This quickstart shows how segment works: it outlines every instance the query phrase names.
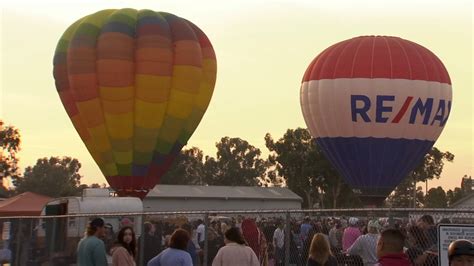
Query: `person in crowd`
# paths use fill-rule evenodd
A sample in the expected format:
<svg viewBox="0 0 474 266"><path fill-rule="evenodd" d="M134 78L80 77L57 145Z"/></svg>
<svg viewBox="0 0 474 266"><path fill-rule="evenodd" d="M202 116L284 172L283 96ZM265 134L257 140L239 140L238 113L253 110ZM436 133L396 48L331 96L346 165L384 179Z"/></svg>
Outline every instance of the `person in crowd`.
<svg viewBox="0 0 474 266"><path fill-rule="evenodd" d="M316 233L312 239L311 244L309 251L309 255L307 263L307 266L337 266L337 262L330 249L330 245L326 237L321 233Z"/></svg>
<svg viewBox="0 0 474 266"><path fill-rule="evenodd" d="M106 232L103 240L104 240L105 245L106 249L106 253L109 254L111 249L114 245L116 240L116 235L114 231L113 227L110 223L106 223L105 226Z"/></svg>
<svg viewBox="0 0 474 266"><path fill-rule="evenodd" d="M464 239L461 239L454 241L450 244L448 248L448 252L449 266L470 266L474 265L474 245L471 241Z"/></svg>
<svg viewBox="0 0 474 266"><path fill-rule="evenodd" d="M278 221L278 226L275 231L273 235L273 244L275 256L275 262L276 266L284 265L285 253L285 234L283 229L284 227L283 223L280 221L279 223Z"/></svg>
<svg viewBox="0 0 474 266"><path fill-rule="evenodd" d="M193 266L192 259L190 255L187 251L188 243L190 239L189 233L185 230L181 229L177 229L171 236L170 240L169 247L156 256L148 262L147 266Z"/></svg>
<svg viewBox="0 0 474 266"><path fill-rule="evenodd" d="M116 244L111 248L112 262L112 266L135 266L136 264L135 262L137 249L135 248L137 247L135 234L132 227L128 226L123 226L120 230L117 237Z"/></svg>
<svg viewBox="0 0 474 266"><path fill-rule="evenodd" d="M356 240L361 234L361 232L358 226L358 222L359 222L358 218L352 217L349 220L349 227L347 227L344 231L342 241L343 251L347 251L347 250Z"/></svg>
<svg viewBox="0 0 474 266"><path fill-rule="evenodd" d="M407 256L403 251L404 251L405 236L399 230L395 229L385 229L381 234L378 241L377 246L377 256L379 260L379 266L410 266L411 264Z"/></svg>
<svg viewBox="0 0 474 266"><path fill-rule="evenodd" d="M205 226L203 220L199 219L197 222L198 225L196 231L197 233L198 243L201 249L204 249L205 233Z"/></svg>
<svg viewBox="0 0 474 266"><path fill-rule="evenodd" d="M88 225L86 235L83 239L79 242L77 252L77 266L98 266L107 265L105 245L102 239L105 237L105 221L101 218L93 218Z"/></svg>
<svg viewBox="0 0 474 266"><path fill-rule="evenodd" d="M254 219L243 219L241 227L242 234L244 238L249 246L255 253L260 262L264 263L266 255L266 240L263 234L258 227Z"/></svg>
<svg viewBox="0 0 474 266"><path fill-rule="evenodd" d="M347 249L347 253L351 255L357 255L361 257L364 264L364 266L372 266L377 265L378 261L377 255L376 253L380 227L378 221L374 220L368 223L367 228L368 233L357 238L353 245Z"/></svg>
<svg viewBox="0 0 474 266"><path fill-rule="evenodd" d="M260 266L260 263L255 253L251 247L247 246L244 238L240 231L240 229L236 227L232 227L225 232L225 241L224 239L226 245L219 250L215 258L213 259L212 266L241 266L245 265L252 266Z"/></svg>
<svg viewBox="0 0 474 266"><path fill-rule="evenodd" d="M424 231L428 241L428 247L431 251L436 252L437 250L437 231L434 219L431 215L424 215L419 218L417 222L417 226Z"/></svg>
<svg viewBox="0 0 474 266"><path fill-rule="evenodd" d="M342 250L342 244L343 230L341 222L336 220L333 226L329 232L329 240L331 245L334 250L338 251Z"/></svg>
<svg viewBox="0 0 474 266"><path fill-rule="evenodd" d="M304 242L308 236L308 235L310 231L313 227L310 223L311 220L309 216L306 216L303 221L303 222L300 227L300 238L302 242Z"/></svg>
<svg viewBox="0 0 474 266"><path fill-rule="evenodd" d="M193 241L189 240L188 243L186 250L190 255L192 259L193 265L196 266L198 265L198 260L197 249ZM193 234L193 229L191 225L187 223L186 223L181 226L182 229L187 231L190 236L194 235Z"/></svg>
<svg viewBox="0 0 474 266"><path fill-rule="evenodd" d="M428 246L429 244L425 233L422 229L417 226L410 226L407 230L407 248L405 252L408 256L410 261L413 265L423 265L427 262L427 258L429 254L426 254L425 251L428 250Z"/></svg>
<svg viewBox="0 0 474 266"><path fill-rule="evenodd" d="M156 226L153 224L149 222L145 222L144 225L144 233L143 238L144 236L143 242L144 248L143 253L144 259L143 259L145 264L146 264L155 256L161 251L161 245L162 247L161 239L159 239L156 235ZM138 241L138 243L141 243L141 236Z"/></svg>
<svg viewBox="0 0 474 266"><path fill-rule="evenodd" d="M317 232L313 229L308 233L308 236L302 245L302 250L301 254L302 258L306 264L307 258L308 260L311 244L313 239Z"/></svg>

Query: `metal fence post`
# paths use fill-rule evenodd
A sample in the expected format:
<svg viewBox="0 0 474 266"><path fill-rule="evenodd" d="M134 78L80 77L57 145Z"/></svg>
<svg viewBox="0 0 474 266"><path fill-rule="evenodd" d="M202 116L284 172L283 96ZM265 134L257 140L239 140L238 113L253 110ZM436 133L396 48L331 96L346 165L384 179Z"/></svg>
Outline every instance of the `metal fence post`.
<svg viewBox="0 0 474 266"><path fill-rule="evenodd" d="M289 266L290 258L290 249L291 241L290 237L292 237L291 234L291 220L290 222L291 217L290 212L287 212L286 215L285 234L285 246L284 244L285 250L285 266Z"/></svg>
<svg viewBox="0 0 474 266"><path fill-rule="evenodd" d="M48 256L49 256L49 260L51 263L52 255L54 254L55 250L55 246L56 232L57 224L57 219L60 219L58 218L52 218L53 222L52 231L52 236L50 240L50 244L51 244Z"/></svg>
<svg viewBox="0 0 474 266"><path fill-rule="evenodd" d="M144 241L145 236L144 229L145 218L145 214L142 214L141 217L141 222L140 220L141 225L140 234L140 240L139 247L140 245L139 256L139 265L144 265Z"/></svg>
<svg viewBox="0 0 474 266"><path fill-rule="evenodd" d="M20 262L20 257L21 243L22 233L23 235L22 228L22 218L18 219L18 224L16 237L16 241L15 260L15 265L21 265Z"/></svg>
<svg viewBox="0 0 474 266"><path fill-rule="evenodd" d="M204 238L204 246L203 253L204 251L203 258L203 266L209 265L208 264L208 253L209 249L208 236L209 216L210 215L206 212L204 215L204 223L205 227Z"/></svg>

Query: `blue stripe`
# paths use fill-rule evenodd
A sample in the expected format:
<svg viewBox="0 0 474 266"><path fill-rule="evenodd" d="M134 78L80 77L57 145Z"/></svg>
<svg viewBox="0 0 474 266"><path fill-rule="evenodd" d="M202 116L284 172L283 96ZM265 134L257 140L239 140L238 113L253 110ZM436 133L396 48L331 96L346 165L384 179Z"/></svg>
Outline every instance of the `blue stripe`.
<svg viewBox="0 0 474 266"><path fill-rule="evenodd" d="M102 33L111 32L116 32L125 34L133 38L135 37L135 28L133 28L126 24L119 22L108 22L110 23L106 23L102 29Z"/></svg>
<svg viewBox="0 0 474 266"><path fill-rule="evenodd" d="M352 188L361 190L366 194L386 196L421 162L425 154L430 150L435 141L421 140L395 139L383 138L345 138L341 137L331 138L326 137L316 139L317 144L319 145L329 160Z"/></svg>
<svg viewBox="0 0 474 266"><path fill-rule="evenodd" d="M132 176L136 177L139 176L147 176L149 168L149 166L140 165L136 164L133 164L132 167Z"/></svg>

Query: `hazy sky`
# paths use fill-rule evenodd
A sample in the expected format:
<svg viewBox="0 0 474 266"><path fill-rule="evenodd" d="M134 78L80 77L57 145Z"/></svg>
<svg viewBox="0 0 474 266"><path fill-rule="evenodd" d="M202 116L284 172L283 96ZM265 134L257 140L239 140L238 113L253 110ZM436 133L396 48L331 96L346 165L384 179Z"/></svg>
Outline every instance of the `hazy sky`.
<svg viewBox="0 0 474 266"><path fill-rule="evenodd" d="M218 69L216 88L209 108L188 146L199 146L206 154L215 155L215 143L223 136L240 137L247 140L267 154L263 138L268 131L275 137L281 137L287 128L305 127L299 103L299 89L302 76L311 60L325 48L339 41L362 35L393 35L419 43L434 52L447 67L453 83L453 108L447 125L435 145L442 150L448 150L455 154L455 163L447 164L440 180L432 182L428 185L442 185L445 189L459 186L463 174L473 175L474 132L473 83L472 75L473 57L472 49L473 39L472 0L437 1L405 0L401 1L357 0L337 1L333 0L283 1L166 1L83 1L1 1L0 53L1 63L0 118L20 129L22 136L21 167L32 166L39 157L71 155L82 162L83 183L106 182L74 129L62 106L56 91L52 74L52 59L56 43L65 29L77 19L102 9L130 7L139 9L144 8L174 13L193 22L201 28L211 40L217 55Z"/></svg>

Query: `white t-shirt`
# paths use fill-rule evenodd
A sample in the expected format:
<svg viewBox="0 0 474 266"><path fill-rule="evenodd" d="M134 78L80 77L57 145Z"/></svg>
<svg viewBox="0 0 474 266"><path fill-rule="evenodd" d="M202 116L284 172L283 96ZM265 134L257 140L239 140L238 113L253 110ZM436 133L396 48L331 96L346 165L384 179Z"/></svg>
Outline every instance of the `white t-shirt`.
<svg viewBox="0 0 474 266"><path fill-rule="evenodd" d="M198 235L198 241L201 242L205 241L205 226L204 224L200 224L197 228L196 232Z"/></svg>
<svg viewBox="0 0 474 266"><path fill-rule="evenodd" d="M274 233L273 237L273 241L279 249L284 247L285 238L285 234L283 229L277 228Z"/></svg>

